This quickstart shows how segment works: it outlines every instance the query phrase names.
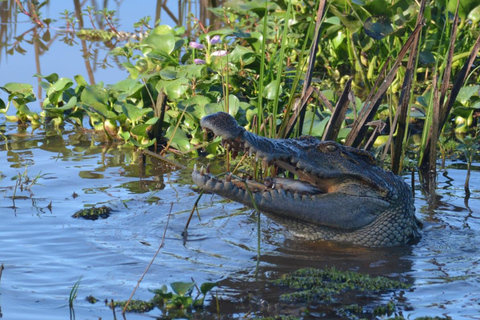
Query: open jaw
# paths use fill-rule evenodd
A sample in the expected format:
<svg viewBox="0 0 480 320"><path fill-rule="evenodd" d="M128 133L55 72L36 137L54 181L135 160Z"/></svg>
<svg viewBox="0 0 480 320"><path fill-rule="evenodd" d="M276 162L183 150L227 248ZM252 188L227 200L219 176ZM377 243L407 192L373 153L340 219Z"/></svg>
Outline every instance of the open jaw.
<svg viewBox="0 0 480 320"><path fill-rule="evenodd" d="M347 175L329 174L311 167L303 167L301 162L295 156L295 151L290 156L285 152L277 152L278 158L273 157L273 152L258 149L249 142L250 133L246 133L234 139L224 139L223 141L234 154L240 151L255 157L258 161L262 161L263 168L273 165L275 169L283 170L295 175L297 179L278 177L268 177L260 182L250 179L241 179L229 173L220 178L211 174L208 169L202 167L199 171L195 166L192 176L195 183L205 190L258 209L275 219L295 221L301 224L301 232L296 232L290 227L294 224L289 223L289 229L298 235L302 236L303 230L307 230L306 223L313 228L323 227L332 228L348 232L362 227L374 221L380 212L388 207L389 203L381 199L377 191L361 181L357 181L355 176ZM352 186L361 186L361 194ZM354 201L344 201L347 196ZM263 143L270 139L262 138Z"/></svg>
<svg viewBox="0 0 480 320"><path fill-rule="evenodd" d="M271 139L259 136L249 132L238 124L234 118L227 113L221 112L201 118L201 126L219 136L234 154L240 152L253 156L262 163L263 169L273 165L273 172L288 172L289 177L293 175L298 179L279 178L275 175L260 182L249 179L240 179L230 174L221 177L214 177L207 169L193 170L192 177L195 183L205 190L258 209L283 225L293 234L313 240L326 240L364 246L392 246L406 243L419 235L412 192L408 185L399 177L378 167L372 155L366 151L338 144L332 141L321 141L312 137L302 137L291 139Z"/></svg>

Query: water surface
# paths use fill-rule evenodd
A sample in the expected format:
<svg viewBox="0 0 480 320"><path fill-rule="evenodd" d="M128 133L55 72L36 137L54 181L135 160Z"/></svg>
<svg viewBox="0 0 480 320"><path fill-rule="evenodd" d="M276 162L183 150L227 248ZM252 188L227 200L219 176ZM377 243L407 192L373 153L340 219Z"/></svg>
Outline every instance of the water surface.
<svg viewBox="0 0 480 320"><path fill-rule="evenodd" d="M77 319L113 319L112 312L101 302L91 304L84 299L91 294L101 301L106 299L126 300L158 248L166 229L164 245L134 297L148 300L153 296L148 290L176 281L220 281L220 286L214 290L222 314L241 316L251 312L258 315L286 313L300 315L300 306L276 307L280 289L269 284L269 280L302 267L335 267L342 270L355 270L375 276L380 275L411 283L413 287L400 297L391 292L374 298L386 301L394 299L403 316L413 318L423 316L450 316L455 319L462 318L478 319L480 312L480 211L480 168L475 165L471 180L472 196L465 202L463 187L466 166L453 161L438 176L438 199L428 202L420 191L416 192L417 216L423 223L422 239L415 245L391 249L366 249L300 241L289 236L281 226L262 216L260 226L260 258L257 262L258 234L257 214L239 204L211 195L204 195L200 202L200 220L195 215L190 225L188 240L184 247L181 235L198 194L190 179L190 169L175 170L149 158L145 167L141 166L131 149L117 145L108 146L86 132L59 132L27 129L9 124L0 126L0 170L2 177L0 181L0 261L5 267L0 284L0 306L4 319L21 319L34 318L65 319L69 317L68 298L73 285L81 278L74 310ZM110 218L93 221L71 218L76 211L94 205L108 205L114 209ZM38 180L15 187L18 175ZM196 160L183 161L191 169ZM159 316L160 310L153 310L148 314ZM313 312L309 318L321 317ZM126 318L139 318L134 313Z"/></svg>

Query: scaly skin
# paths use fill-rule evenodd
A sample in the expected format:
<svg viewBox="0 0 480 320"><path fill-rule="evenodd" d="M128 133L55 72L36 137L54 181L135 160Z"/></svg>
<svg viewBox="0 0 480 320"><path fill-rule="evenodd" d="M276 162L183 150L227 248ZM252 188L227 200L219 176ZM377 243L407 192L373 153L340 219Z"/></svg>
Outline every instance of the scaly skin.
<svg viewBox="0 0 480 320"><path fill-rule="evenodd" d="M299 179L269 178L263 184L250 180L244 181L228 175L222 180L209 174L203 170L193 170L192 177L197 185L206 190L252 207L252 198L259 209L270 217L282 224L296 236L314 240L325 240L371 247L394 246L407 243L419 235L411 189L401 178L378 167L372 155L366 151L340 145L331 141L321 141L311 137L302 137L295 139L268 139L248 132L242 127L227 113L220 112L201 119L201 126L222 137L223 141L233 149L250 153L263 162L264 166L273 165L296 175ZM252 197L248 194L245 184L252 193Z"/></svg>

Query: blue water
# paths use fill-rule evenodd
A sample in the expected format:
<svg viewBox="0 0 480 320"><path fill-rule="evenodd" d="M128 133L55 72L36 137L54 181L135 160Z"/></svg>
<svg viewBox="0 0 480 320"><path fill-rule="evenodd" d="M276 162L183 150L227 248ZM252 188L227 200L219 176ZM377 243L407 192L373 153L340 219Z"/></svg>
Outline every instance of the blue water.
<svg viewBox="0 0 480 320"><path fill-rule="evenodd" d="M148 290L176 281L220 281L220 287L214 290L222 314L240 317L259 310L247 302L238 302L249 293L272 307L278 299L278 291L266 284L269 279L299 268L332 266L344 270L351 270L403 279L414 286L400 297L388 293L379 297L384 300L394 299L403 316L411 318L423 316L450 316L455 319L480 319L480 166L475 162L471 180L472 197L466 202L463 188L466 172L464 163L449 162L447 168L438 175L438 200L430 201L420 191L420 184L416 181L416 199L417 215L424 225L421 239L417 244L403 248L370 250L304 242L291 238L283 228L265 217L261 217L260 254L257 265L258 235L257 215L239 204L227 201L217 196L205 195L200 202L200 220L194 216L189 228L188 241L185 246L181 235L198 194L190 179L189 169L175 170L151 159L143 169L138 163L138 158L131 149L116 145L108 147L88 133L44 131L18 127L14 124L4 124L4 118L0 117L0 262L5 267L0 282L0 308L3 319L70 319L68 301L72 287L80 278L78 294L74 304L75 319L113 319L113 313L103 304L104 299L124 300L128 298L159 246L166 229L164 246L142 282L134 298L149 299L153 296ZM87 78L80 47L69 47L57 41L40 58L43 75L56 72L65 78L80 74ZM27 82L36 85L33 49L25 45L26 55L5 56L2 49L0 64L0 85L9 82ZM143 0L140 5L135 1L122 1L120 11L122 31L133 31L132 24L155 9L156 1ZM83 208L103 204L113 207L112 215L107 219L92 221L71 218L72 214ZM127 73L119 68L96 69L95 76L97 82L114 83L127 77ZM56 18L65 9L74 10L70 2L52 1L44 15ZM18 34L32 26L27 18L20 15ZM158 309L146 315L128 314L127 319L161 315ZM84 299L91 294L101 301L92 305ZM182 159L182 163L191 169L196 160ZM52 24L52 30L61 29L62 22ZM18 175L23 175L21 184L15 189ZM291 306L290 313L300 312L300 307ZM162 23L171 24L164 14ZM0 98L7 99L0 90Z"/></svg>
<svg viewBox="0 0 480 320"><path fill-rule="evenodd" d="M420 191L416 193L417 215L424 225L422 239L415 245L394 249L362 249L304 242L292 238L279 226L264 216L261 220L261 254L257 271L257 215L239 205L211 195L204 195L200 202L200 220L195 215L190 224L188 242L183 246L182 233L193 205L198 196L189 178L190 169L174 170L150 159L143 170L131 149L114 145L109 148L87 136L70 132L61 135L51 132L24 130L12 125L0 127L5 139L0 140L0 167L3 178L0 182L0 261L5 267L0 284L0 306L4 319L65 319L69 317L68 298L73 285L81 278L74 310L77 319L113 319L112 311L103 304L104 299L126 300L158 248L166 229L165 243L134 297L140 299L149 299L153 296L148 290L176 281L220 281L221 286L213 291L220 299L220 309L225 314L245 315L252 305L248 303L227 303L249 292L273 305L278 297L278 292L264 281L302 267L321 267L332 266L344 270L355 270L374 275L392 276L413 284L412 289L406 291L397 304L404 317L435 316L476 319L480 313L480 191L480 168L476 166L471 179L472 196L465 204L463 186L466 171L456 163L450 163L448 168L438 176L438 194L441 198L430 206ZM71 218L73 213L86 207L105 204L114 208L110 218L91 221ZM12 198L18 173L33 178L40 175L36 183L21 191L17 187L15 203ZM84 299L91 294L101 301L92 305ZM381 299L397 299L391 294L385 294ZM148 314L158 316L162 313L156 309ZM183 161L190 168L196 160ZM139 318L134 313L126 318Z"/></svg>
<svg viewBox="0 0 480 320"><path fill-rule="evenodd" d="M39 58L41 75L56 73L61 77L66 77L72 79L76 75L82 75L88 82L89 80L79 38L75 39L75 44L71 46L62 42L66 25L65 20L61 19L62 13L66 10L74 12L73 1L50 0L48 5L41 9L41 17L53 19L49 28L52 40L44 43L50 47ZM26 15L18 14L17 23L9 25L9 32L13 32L7 43L7 47L0 46L0 86L10 82L28 83L34 86L35 92L37 94L37 79L32 76L37 73L37 66L35 57L34 46L23 41L19 44L26 52L22 54L7 55L6 52L16 40L13 38L27 32L24 36L24 40L31 40L33 36L33 31L28 32L34 25ZM147 16L153 16L150 23L152 27L157 1L153 0L142 0L141 2L129 0L119 1L120 5L116 5L117 1L108 1L108 9L116 11L115 18L119 19L119 31L134 32L133 24ZM128 77L128 72L122 70L116 62L108 55L108 51L101 42L90 44L92 56L90 60L93 69L96 83L101 82L112 84ZM172 19L162 9L161 24L174 25ZM178 2L169 0L167 4L170 10L177 15L178 9ZM87 15L83 17L85 28L93 28ZM106 57L110 67L102 68L102 62ZM5 93L0 90L0 98L7 100ZM42 36L47 28L37 30ZM40 106L36 104L31 106L34 110ZM84 5L84 9L92 3L88 2ZM98 52L95 57L94 49Z"/></svg>

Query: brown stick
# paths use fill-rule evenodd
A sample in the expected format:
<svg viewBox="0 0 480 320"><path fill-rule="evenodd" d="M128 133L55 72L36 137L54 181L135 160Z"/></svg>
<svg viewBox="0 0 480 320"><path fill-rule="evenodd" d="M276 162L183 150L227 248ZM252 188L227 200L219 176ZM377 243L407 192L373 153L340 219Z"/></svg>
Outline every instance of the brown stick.
<svg viewBox="0 0 480 320"><path fill-rule="evenodd" d="M366 102L357 119L354 123L350 132L346 140L345 145L356 147L358 147L362 141L368 128L365 124L371 121L377 110L386 91L393 81L397 71L401 64L404 57L413 44L415 38L422 28L424 24L421 24L416 26L416 27L400 51L394 64L382 83L380 85L377 91L370 102Z"/></svg>
<svg viewBox="0 0 480 320"><path fill-rule="evenodd" d="M134 295L144 277L153 263L156 257L164 245L166 234L166 233L171 215L172 210L173 206L173 201L171 204L169 213L167 217L167 220L161 242L156 252L149 263L144 272L138 281L137 284L129 298L122 311L122 314L125 315L126 311L126 310Z"/></svg>
<svg viewBox="0 0 480 320"><path fill-rule="evenodd" d="M480 34L476 40L476 41L468 58L465 62L456 79L448 97L448 99L440 109L439 121L438 125L442 129L446 122L451 110L460 90L464 84L470 70L477 55L480 50ZM427 165L427 162L429 158L429 154L433 148L436 148L436 144L432 144L432 138L430 133L425 144L425 150L424 155L420 164L420 167L426 169ZM448 82L444 76L442 80L444 82ZM441 133L441 130L438 130L437 136ZM440 98L440 103L444 102Z"/></svg>
<svg viewBox="0 0 480 320"><path fill-rule="evenodd" d="M392 172L399 174L403 164L403 144L405 136L407 132L407 118L411 96L413 78L417 61L417 53L420 36L420 32L414 38L410 53L400 97L400 103L396 113L395 119L391 128L390 136L393 136L393 132L397 130L397 137L393 145L392 154ZM424 18L423 14L426 6L426 0L422 0L419 12L417 17L416 26L422 25L424 22Z"/></svg>
<svg viewBox="0 0 480 320"><path fill-rule="evenodd" d="M4 268L4 264L2 263L0 267L0 284L1 282L2 275Z"/></svg>
<svg viewBox="0 0 480 320"><path fill-rule="evenodd" d="M325 12L326 0L320 0L319 6L317 11L316 24L314 36L312 43L306 75L304 82L303 90L302 95L302 101L306 100L303 97L307 94L307 90L310 88L312 79L314 66L318 49L320 38L320 34L322 22ZM302 133L303 124L305 116L305 108L300 110L297 114L299 115L299 132ZM287 139L288 135L285 136Z"/></svg>
<svg viewBox="0 0 480 320"><path fill-rule="evenodd" d="M350 100L349 100L348 96L351 90L351 84L353 79L352 78L347 81L344 90L337 103L323 134L322 140L335 140L337 137L340 130L342 124L345 120L345 116L349 105Z"/></svg>

